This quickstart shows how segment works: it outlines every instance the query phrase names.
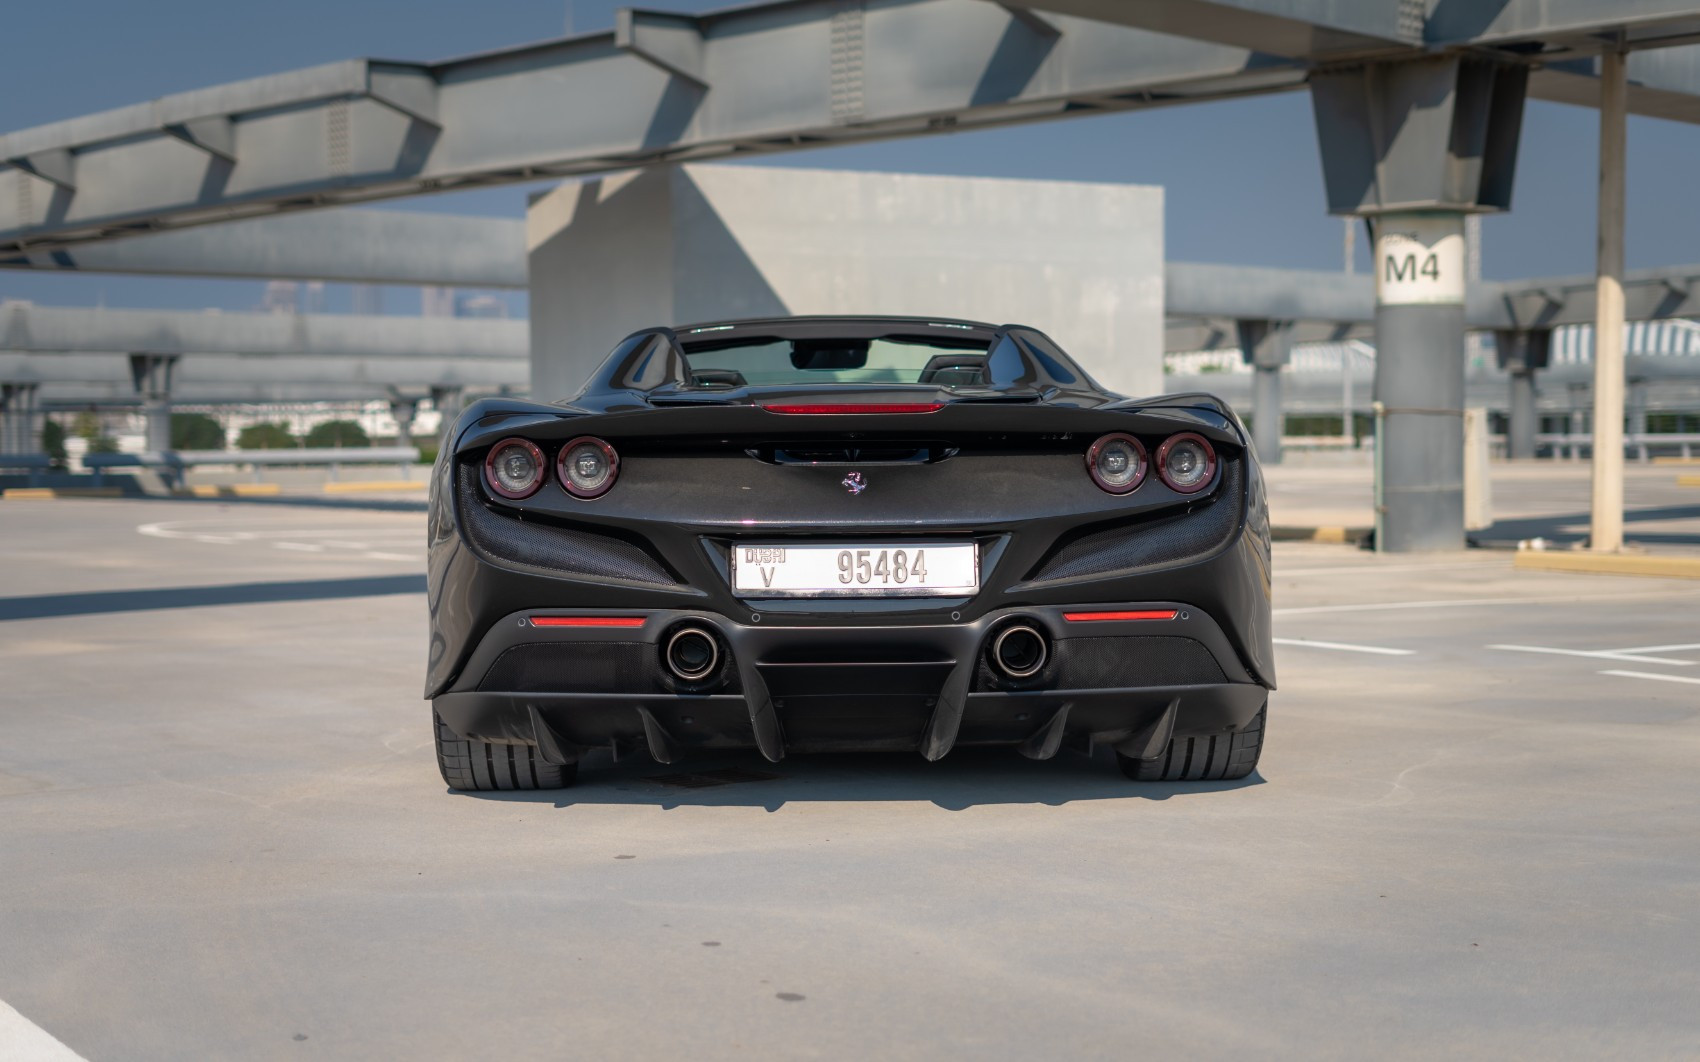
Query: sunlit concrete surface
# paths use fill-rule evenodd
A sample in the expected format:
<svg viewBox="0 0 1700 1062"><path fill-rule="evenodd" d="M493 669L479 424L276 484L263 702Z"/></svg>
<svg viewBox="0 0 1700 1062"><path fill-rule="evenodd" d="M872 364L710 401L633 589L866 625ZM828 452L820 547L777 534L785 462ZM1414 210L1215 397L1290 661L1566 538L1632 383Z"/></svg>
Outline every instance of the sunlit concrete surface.
<svg viewBox="0 0 1700 1062"><path fill-rule="evenodd" d="M1544 460L1494 462L1490 468L1492 527L1470 535L1475 540L1505 545L1539 537L1565 544L1588 537L1591 467L1586 461ZM1362 453L1289 453L1285 464L1263 468L1269 491L1272 522L1278 526L1342 525L1349 527L1374 526L1372 456ZM1625 535L1631 543L1661 550L1700 550L1700 493L1679 484L1680 466L1633 463L1625 465Z"/></svg>
<svg viewBox="0 0 1700 1062"><path fill-rule="evenodd" d="M1509 553L1384 558L1339 546L1277 546L1279 676L1262 770L1244 783L1133 785L1104 757L1029 762L1013 754L960 751L933 765L916 756L706 757L673 766L592 758L572 791L478 796L448 793L437 774L421 690L424 655L422 513L334 505L77 500L0 504L0 1000L88 1060L216 1058L1247 1057L1689 1057L1700 1038L1700 624L1700 583L1512 570ZM722 766L779 776L694 790L660 784L655 777Z"/></svg>

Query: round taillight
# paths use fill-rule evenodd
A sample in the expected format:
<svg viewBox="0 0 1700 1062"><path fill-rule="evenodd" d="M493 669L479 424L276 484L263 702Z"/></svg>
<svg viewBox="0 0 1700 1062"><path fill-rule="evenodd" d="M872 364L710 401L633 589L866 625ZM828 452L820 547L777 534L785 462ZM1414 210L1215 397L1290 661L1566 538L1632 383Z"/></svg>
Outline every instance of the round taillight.
<svg viewBox="0 0 1700 1062"><path fill-rule="evenodd" d="M1156 461L1158 473L1163 482L1178 493L1191 494L1199 492L1209 486L1214 476L1217 460L1213 447L1203 436L1189 432L1171 436L1159 448Z"/></svg>
<svg viewBox="0 0 1700 1062"><path fill-rule="evenodd" d="M1107 492L1120 495L1132 492L1143 482L1148 468L1147 452L1143 444L1132 436L1119 433L1102 436L1091 445L1086 456L1087 469L1095 484Z"/></svg>
<svg viewBox="0 0 1700 1062"><path fill-rule="evenodd" d="M546 464L543 454L537 446L525 439L510 438L497 443L488 453L485 463L485 479L491 490L502 497L515 500L529 497L539 489L545 477Z"/></svg>
<svg viewBox="0 0 1700 1062"><path fill-rule="evenodd" d="M563 446L557 458L557 472L560 483L567 492L577 498L588 499L599 497L612 487L618 474L619 460L613 448L603 440L587 436L573 439Z"/></svg>

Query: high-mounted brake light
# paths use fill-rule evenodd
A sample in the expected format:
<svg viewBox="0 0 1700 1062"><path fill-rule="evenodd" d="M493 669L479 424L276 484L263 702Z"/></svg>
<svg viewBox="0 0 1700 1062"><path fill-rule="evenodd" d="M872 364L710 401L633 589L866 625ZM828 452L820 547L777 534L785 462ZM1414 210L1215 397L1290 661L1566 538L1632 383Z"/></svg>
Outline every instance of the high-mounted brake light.
<svg viewBox="0 0 1700 1062"><path fill-rule="evenodd" d="M1107 622L1157 620L1174 620L1177 615L1177 610L1151 610L1084 612L1064 613L1064 619L1069 622Z"/></svg>
<svg viewBox="0 0 1700 1062"><path fill-rule="evenodd" d="M534 627L607 628L640 628L646 621L646 617L638 616L531 616L528 621Z"/></svg>
<svg viewBox="0 0 1700 1062"><path fill-rule="evenodd" d="M793 415L889 414L918 414L935 412L944 407L944 403L929 403L839 404L764 404L760 406L763 410L774 413Z"/></svg>

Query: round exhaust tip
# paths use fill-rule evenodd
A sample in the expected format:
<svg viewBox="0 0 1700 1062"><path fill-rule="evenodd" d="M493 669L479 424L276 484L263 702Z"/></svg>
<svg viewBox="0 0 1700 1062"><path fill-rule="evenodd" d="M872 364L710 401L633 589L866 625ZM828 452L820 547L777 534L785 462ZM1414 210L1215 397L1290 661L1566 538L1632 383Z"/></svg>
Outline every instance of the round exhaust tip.
<svg viewBox="0 0 1700 1062"><path fill-rule="evenodd" d="M720 649L714 636L700 627L685 627L672 634L665 644L663 656L667 668L676 678L691 682L698 681L712 674L718 667L720 660Z"/></svg>
<svg viewBox="0 0 1700 1062"><path fill-rule="evenodd" d="M1046 662L1048 655L1047 642L1042 633L1033 626L1025 624L1017 624L1005 628L995 638L992 645L991 658L996 668L1009 678L1027 678L1039 672Z"/></svg>

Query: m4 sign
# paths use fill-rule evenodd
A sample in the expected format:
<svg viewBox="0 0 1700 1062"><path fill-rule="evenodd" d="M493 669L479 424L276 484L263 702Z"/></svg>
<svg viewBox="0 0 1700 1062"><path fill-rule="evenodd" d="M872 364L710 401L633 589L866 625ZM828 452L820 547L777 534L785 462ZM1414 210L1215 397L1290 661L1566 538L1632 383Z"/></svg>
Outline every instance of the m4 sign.
<svg viewBox="0 0 1700 1062"><path fill-rule="evenodd" d="M1388 305L1463 303L1465 296L1465 241L1462 217L1455 215L1388 215L1378 221L1375 245L1376 282L1378 302Z"/></svg>

